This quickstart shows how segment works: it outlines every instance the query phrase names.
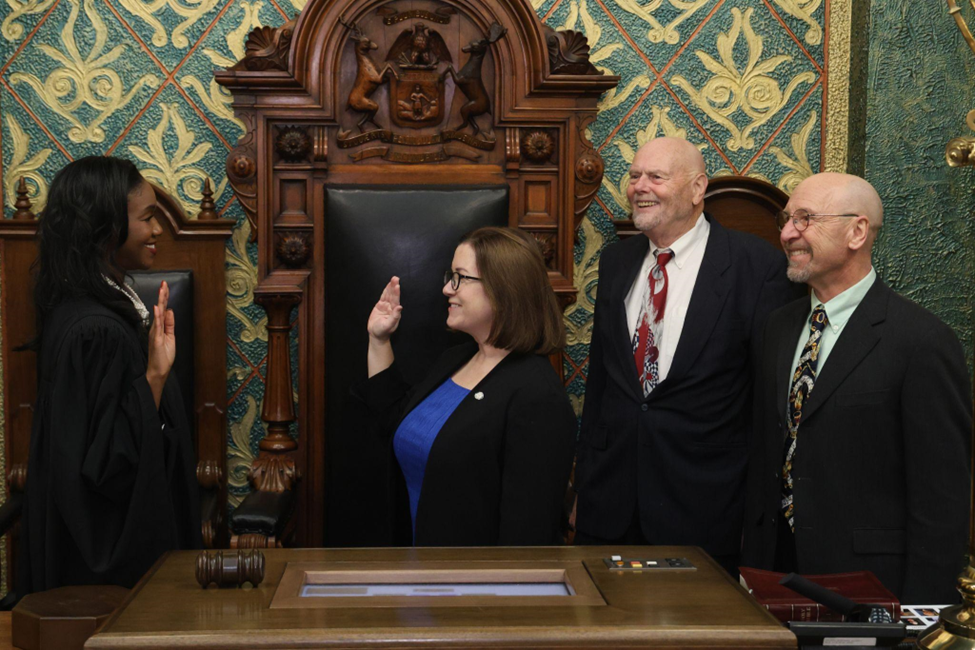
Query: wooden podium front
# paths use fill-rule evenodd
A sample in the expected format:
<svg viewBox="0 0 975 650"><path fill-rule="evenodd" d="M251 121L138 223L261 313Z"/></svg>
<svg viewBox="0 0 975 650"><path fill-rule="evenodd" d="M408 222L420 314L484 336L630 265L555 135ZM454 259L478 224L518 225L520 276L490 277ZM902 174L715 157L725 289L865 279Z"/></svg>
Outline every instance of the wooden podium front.
<svg viewBox="0 0 975 650"><path fill-rule="evenodd" d="M528 548L266 549L266 578L258 588L231 589L200 588L195 578L196 552L173 552L163 557L132 592L124 604L85 648L303 649L345 647L414 647L585 648L658 647L796 648L796 638L761 607L702 551L689 547L556 547ZM494 588L513 589L513 595L483 595ZM624 567L604 560L622 554ZM469 595L443 595L469 589Z"/></svg>

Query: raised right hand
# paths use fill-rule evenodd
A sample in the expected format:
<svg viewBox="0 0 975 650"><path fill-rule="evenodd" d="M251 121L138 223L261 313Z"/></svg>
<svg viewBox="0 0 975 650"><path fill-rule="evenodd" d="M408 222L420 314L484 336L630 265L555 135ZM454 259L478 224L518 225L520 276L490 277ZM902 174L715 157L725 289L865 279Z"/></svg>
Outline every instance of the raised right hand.
<svg viewBox="0 0 975 650"><path fill-rule="evenodd" d="M148 359L146 376L153 394L158 409L160 403L163 388L175 360L176 346L174 312L168 308L169 290L168 284L164 281L160 285L157 303L154 307L154 317L148 338Z"/></svg>
<svg viewBox="0 0 975 650"><path fill-rule="evenodd" d="M372 310L368 319L367 328L370 337L380 342L388 341L390 336L397 328L401 318L402 306L400 302L400 281L397 276L393 276L384 289L378 301Z"/></svg>

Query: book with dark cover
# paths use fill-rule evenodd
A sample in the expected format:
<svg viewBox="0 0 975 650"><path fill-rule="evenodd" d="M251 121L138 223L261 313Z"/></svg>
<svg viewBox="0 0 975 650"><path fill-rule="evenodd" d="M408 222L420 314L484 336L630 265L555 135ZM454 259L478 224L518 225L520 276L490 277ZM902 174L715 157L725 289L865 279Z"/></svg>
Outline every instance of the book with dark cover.
<svg viewBox="0 0 975 650"><path fill-rule="evenodd" d="M797 621L843 621L841 615L778 583L786 574L740 566L740 583L759 603L767 608L772 615L782 622ZM895 622L900 620L901 612L899 600L869 570L845 573L803 576L809 580L823 587L836 592L860 604L872 604L882 606L890 612Z"/></svg>

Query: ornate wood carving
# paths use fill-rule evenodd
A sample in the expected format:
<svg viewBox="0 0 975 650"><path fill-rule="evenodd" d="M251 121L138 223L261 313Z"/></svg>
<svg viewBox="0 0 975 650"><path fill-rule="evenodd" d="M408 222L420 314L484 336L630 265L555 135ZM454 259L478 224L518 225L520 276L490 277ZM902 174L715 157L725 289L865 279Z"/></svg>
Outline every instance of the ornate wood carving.
<svg viewBox="0 0 975 650"><path fill-rule="evenodd" d="M228 155L226 167L229 182L242 207L251 226L251 242L257 241L258 232L257 219L257 177L256 124L255 114L252 110L236 109L235 114L245 125L245 134L238 141L237 145Z"/></svg>
<svg viewBox="0 0 975 650"><path fill-rule="evenodd" d="M274 548L282 547L280 543L275 536L267 536L255 533L244 533L246 534L234 535L231 540L231 549L251 549Z"/></svg>
<svg viewBox="0 0 975 650"><path fill-rule="evenodd" d="M586 120L594 119L599 95L619 82L618 78L598 73L588 60L588 45L579 34L553 32L542 25L528 0L427 0L419 6L403 0L309 0L288 36L291 50L282 47L282 33L270 29L253 33L245 59L215 77L232 92L234 109L247 132L228 157L228 177L256 232L271 240L259 242L257 301L268 312L268 360L262 418L269 424L256 465L267 486L290 482L291 467L306 478L295 485L298 544L322 544L326 456L329 428L326 373L340 371L328 367L324 258L330 184L509 186L509 223L539 234L553 287L562 302L574 299L571 233L593 198L601 180L602 162L584 135ZM301 159L310 167L281 165L278 125L301 125L312 144ZM291 309L298 304L302 351L297 374L301 401L295 409L290 354ZM287 429L297 419L302 434L299 454ZM261 545L278 543L261 537Z"/></svg>
<svg viewBox="0 0 975 650"><path fill-rule="evenodd" d="M12 466L6 477L7 485L9 490L19 492L23 492L26 486L27 474L27 467L26 463L17 463Z"/></svg>
<svg viewBox="0 0 975 650"><path fill-rule="evenodd" d="M367 37L354 23L350 24L341 23L352 31L352 39L355 43L354 47L357 65L357 73L353 88L349 95L347 102L349 109L363 114L357 125L358 129L361 134L366 124L371 123L378 129L384 128L373 120L380 106L370 97L384 81L387 75L394 71L390 65L386 65L380 70L370 55L370 51L378 49L378 45Z"/></svg>
<svg viewBox="0 0 975 650"><path fill-rule="evenodd" d="M277 28L265 26L255 28L248 36L245 46L245 55L243 59L232 67L233 70L259 71L286 71L288 67L288 53L291 45L295 19Z"/></svg>
<svg viewBox="0 0 975 650"><path fill-rule="evenodd" d="M212 460L202 460L198 462L196 473L197 479L200 486L205 489L216 489L220 487L223 481L223 463L219 461L210 459Z"/></svg>
<svg viewBox="0 0 975 650"><path fill-rule="evenodd" d="M490 112L490 99L482 79L482 64L489 45L497 41L507 32L499 23L493 23L490 28L487 36L473 41L461 50L470 54L468 60L459 72L455 72L451 66L448 70L458 87L469 101L461 107L461 117L463 122L455 131L470 125L475 137L479 134L480 130L475 118L479 116Z"/></svg>
<svg viewBox="0 0 975 650"><path fill-rule="evenodd" d="M546 40L548 49L550 69L552 74L563 75L602 75L600 71L593 66L589 59L590 50L586 36L581 32L570 30L557 31L547 27Z"/></svg>
<svg viewBox="0 0 975 650"><path fill-rule="evenodd" d="M556 247L557 237L555 233L545 233L533 232L532 235L538 245L547 268L553 270L557 270L555 263L556 259Z"/></svg>
<svg viewBox="0 0 975 650"><path fill-rule="evenodd" d="M201 221L213 220L219 218L219 216L216 211L216 206L213 197L212 185L209 176L205 180L202 192L202 198L200 204L200 211L198 214L197 219Z"/></svg>
<svg viewBox="0 0 975 650"><path fill-rule="evenodd" d="M301 232L286 232L279 235L275 249L276 256L286 267L293 268L300 268L306 265L311 253L311 247L308 234Z"/></svg>
<svg viewBox="0 0 975 650"><path fill-rule="evenodd" d="M215 584L219 587L239 587L248 582L255 587L259 586L265 577L265 557L261 550L254 550L220 551L203 551L198 555L196 567L196 578L201 587L206 588L211 584Z"/></svg>
<svg viewBox="0 0 975 650"><path fill-rule="evenodd" d="M531 130L524 134L519 147L523 156L533 163L543 163L549 161L555 150L555 140L551 134L543 130Z"/></svg>
<svg viewBox="0 0 975 650"><path fill-rule="evenodd" d="M294 450L297 445L288 432L291 423L295 421L295 415L291 382L290 343L290 310L301 301L301 293L269 293L255 292L255 299L265 310L268 315L268 354L269 360L262 413L262 418L267 424L267 434L259 445L263 451L282 452Z"/></svg>
<svg viewBox="0 0 975 650"><path fill-rule="evenodd" d="M574 230L576 230L583 217L584 217L600 186L604 170L604 165L601 157L592 146L586 134L586 128L595 118L594 114L579 121L577 136L581 152L575 161L574 220Z"/></svg>
<svg viewBox="0 0 975 650"><path fill-rule="evenodd" d="M24 177L20 177L16 189L15 211L13 215L13 219L18 220L33 220L36 218L32 211L32 205L28 193L28 188Z"/></svg>
<svg viewBox="0 0 975 650"><path fill-rule="evenodd" d="M305 162L307 159L312 147L312 143L308 134L304 128L297 126L288 126L279 128L277 137L275 141L275 149L279 155L284 161L292 163Z"/></svg>
<svg viewBox="0 0 975 650"><path fill-rule="evenodd" d="M279 454L267 453L262 453L254 462L249 473L250 479L257 490L267 492L282 492L293 489L294 485L300 478L293 459Z"/></svg>
<svg viewBox="0 0 975 650"><path fill-rule="evenodd" d="M319 125L311 127L313 142L313 161L317 163L322 163L327 162L328 149L327 128Z"/></svg>
<svg viewBox="0 0 975 650"><path fill-rule="evenodd" d="M224 527L224 520L225 516L222 508L217 508L212 519L205 520L202 524L202 536L205 548L211 549L227 542L219 542L222 536L221 532Z"/></svg>

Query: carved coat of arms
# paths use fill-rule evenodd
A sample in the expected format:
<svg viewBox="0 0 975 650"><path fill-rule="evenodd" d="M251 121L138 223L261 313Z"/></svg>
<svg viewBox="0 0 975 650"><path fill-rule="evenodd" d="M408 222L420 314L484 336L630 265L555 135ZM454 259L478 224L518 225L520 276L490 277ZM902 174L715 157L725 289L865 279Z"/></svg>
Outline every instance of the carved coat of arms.
<svg viewBox="0 0 975 650"><path fill-rule="evenodd" d="M386 28L406 20L414 20L410 28L402 30L378 65L371 52L380 47L354 23L342 23L350 30L356 61L356 77L348 96L347 107L359 116L356 122L358 136L349 131L340 132L338 144L345 149L376 141L406 147L439 145L453 140L474 149L492 150L497 142L485 139L483 127L477 121L478 116L490 115L491 101L482 79L482 64L490 45L503 36L505 31L499 24L492 25L486 37L476 38L459 50L469 55L460 71L454 68L454 58L443 37L427 23L447 25L456 10L445 5L435 12L417 9L400 13L386 6L379 10ZM391 151L389 146L357 151L352 157L356 160L376 156L401 162L425 162L445 159L455 155L475 159L480 155L471 151L408 153ZM388 84L388 126L376 121L381 106L372 96L383 84ZM456 86L453 104L460 102L459 110L446 104L446 78L450 74ZM448 127L435 134L402 134L395 129L431 129L441 125ZM451 114L458 123L452 131L445 121ZM384 40L383 35L374 35L375 40Z"/></svg>

